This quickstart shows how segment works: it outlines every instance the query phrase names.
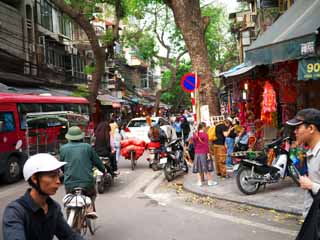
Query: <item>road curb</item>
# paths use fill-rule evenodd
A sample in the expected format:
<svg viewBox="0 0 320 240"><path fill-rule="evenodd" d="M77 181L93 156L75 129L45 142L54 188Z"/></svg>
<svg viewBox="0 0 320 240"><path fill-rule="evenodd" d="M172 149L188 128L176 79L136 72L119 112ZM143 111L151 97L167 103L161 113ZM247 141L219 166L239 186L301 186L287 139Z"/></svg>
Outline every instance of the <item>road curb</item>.
<svg viewBox="0 0 320 240"><path fill-rule="evenodd" d="M201 196L207 196L215 198L221 200L225 200L231 202L242 204L255 207L262 208L268 210L274 210L280 212L296 215L301 216L302 214L303 213L299 210L294 208L287 207L287 209L275 206L271 207L266 205L262 203L258 203L253 201L247 200L245 201L232 198L231 198L227 196L223 196L211 192L207 192L196 189L191 186L184 181L183 184L183 189L187 191L195 194Z"/></svg>
<svg viewBox="0 0 320 240"><path fill-rule="evenodd" d="M154 180L150 183L152 184L147 185L143 192L148 196L152 195L153 193L154 195L154 191L164 180L164 178L162 174L164 172L160 171L156 174L152 180Z"/></svg>

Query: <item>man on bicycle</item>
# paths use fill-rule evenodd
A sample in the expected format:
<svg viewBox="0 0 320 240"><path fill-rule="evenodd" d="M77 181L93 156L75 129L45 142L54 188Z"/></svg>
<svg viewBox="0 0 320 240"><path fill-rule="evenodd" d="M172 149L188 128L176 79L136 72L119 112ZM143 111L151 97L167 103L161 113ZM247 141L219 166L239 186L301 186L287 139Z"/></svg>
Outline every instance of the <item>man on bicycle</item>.
<svg viewBox="0 0 320 240"><path fill-rule="evenodd" d="M93 167L96 166L101 172L105 173L105 168L102 161L99 158L97 154L92 147L88 144L83 142L84 134L79 127L73 125L68 131L65 137L69 142L61 147L60 152L60 160L68 163L64 167L64 181L66 192L68 193L72 192L74 188L80 187L84 189L84 194L92 199L93 205L93 211L87 214L91 217L96 219L97 216L95 210L94 202L96 197L96 193L95 182L93 175Z"/></svg>
<svg viewBox="0 0 320 240"><path fill-rule="evenodd" d="M63 216L59 203L55 202L50 196L55 194L60 185L60 168L67 163L61 162L51 155L49 154L41 153L31 156L26 162L23 169L24 178L31 186L22 197L10 203L5 209L3 216L3 239L6 240L19 239L32 240L53 239L55 235L59 239L69 239L80 240L84 239L79 234L75 233L67 223Z"/></svg>
<svg viewBox="0 0 320 240"><path fill-rule="evenodd" d="M295 132L296 140L298 144L305 144L310 148L306 155L307 159L308 172L308 176L301 176L299 179L300 187L307 190L305 196L304 207L305 207L303 215L306 216L313 201L312 196L316 194L320 189L320 111L316 109L312 108L308 108L299 111L294 118L288 121L287 124L295 127Z"/></svg>

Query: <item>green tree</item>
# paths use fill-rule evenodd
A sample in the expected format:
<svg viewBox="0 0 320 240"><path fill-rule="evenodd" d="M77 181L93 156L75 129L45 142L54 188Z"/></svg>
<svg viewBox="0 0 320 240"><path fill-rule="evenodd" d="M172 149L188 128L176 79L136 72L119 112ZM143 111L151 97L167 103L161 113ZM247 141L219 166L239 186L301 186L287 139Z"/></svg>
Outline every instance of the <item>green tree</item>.
<svg viewBox="0 0 320 240"><path fill-rule="evenodd" d="M161 95L161 100L165 103L173 106L173 111L176 112L179 110L188 108L191 106L190 95L190 94L183 91L180 84L180 81L176 81L172 87L166 92ZM176 74L176 79L181 79L183 75L191 70L191 63L189 62L184 62L180 64ZM172 80L172 72L168 70L164 72L162 76L161 83L162 88L167 88ZM178 98L176 97L179 96Z"/></svg>

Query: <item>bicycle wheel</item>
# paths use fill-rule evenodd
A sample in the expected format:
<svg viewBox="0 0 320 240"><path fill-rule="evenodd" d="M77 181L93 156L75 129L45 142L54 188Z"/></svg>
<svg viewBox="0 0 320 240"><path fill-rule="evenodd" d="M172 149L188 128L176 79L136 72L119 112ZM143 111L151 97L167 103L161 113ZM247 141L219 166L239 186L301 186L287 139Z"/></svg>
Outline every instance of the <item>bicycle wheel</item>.
<svg viewBox="0 0 320 240"><path fill-rule="evenodd" d="M77 209L77 211L76 211L73 223L72 228L73 229L81 235L83 236L86 235L87 229L87 225L85 213L83 208L79 208L81 209Z"/></svg>
<svg viewBox="0 0 320 240"><path fill-rule="evenodd" d="M135 162L135 153L136 152L132 151L130 153L131 167L131 169L134 170L135 168L136 163Z"/></svg>

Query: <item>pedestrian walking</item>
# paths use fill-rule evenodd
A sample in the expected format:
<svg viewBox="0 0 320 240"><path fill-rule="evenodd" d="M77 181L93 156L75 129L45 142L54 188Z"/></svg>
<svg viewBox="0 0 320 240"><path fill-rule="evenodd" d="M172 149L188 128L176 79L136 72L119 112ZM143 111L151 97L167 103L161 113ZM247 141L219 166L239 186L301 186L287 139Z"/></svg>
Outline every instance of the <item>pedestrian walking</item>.
<svg viewBox="0 0 320 240"><path fill-rule="evenodd" d="M194 149L195 153L193 165L193 173L196 173L198 176L198 180L197 184L198 186L202 186L202 176L206 175L207 179L207 182L208 186L212 186L218 184L212 180L212 176L211 173L213 170L213 162L210 157L209 152L209 147L208 136L206 132L205 131L205 127L206 129L205 123L200 123L197 130L193 135L192 140L194 145Z"/></svg>
<svg viewBox="0 0 320 240"><path fill-rule="evenodd" d="M191 131L189 122L188 122L186 117L183 115L181 118L181 125L183 137L184 143L187 143L187 141L189 137L190 131Z"/></svg>
<svg viewBox="0 0 320 240"><path fill-rule="evenodd" d="M177 117L174 122L173 125L174 128L177 136L179 138L183 137L182 136L182 131L181 122L179 117Z"/></svg>

